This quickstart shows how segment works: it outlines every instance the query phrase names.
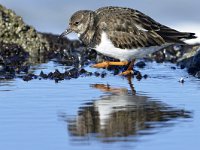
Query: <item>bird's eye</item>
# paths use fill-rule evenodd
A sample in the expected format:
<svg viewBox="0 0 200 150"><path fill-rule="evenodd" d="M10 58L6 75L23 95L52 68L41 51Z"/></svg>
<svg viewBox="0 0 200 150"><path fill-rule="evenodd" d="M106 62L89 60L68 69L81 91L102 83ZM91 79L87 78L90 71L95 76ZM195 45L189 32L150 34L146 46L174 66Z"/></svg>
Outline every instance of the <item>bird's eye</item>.
<svg viewBox="0 0 200 150"><path fill-rule="evenodd" d="M80 23L77 21L73 24L78 25Z"/></svg>

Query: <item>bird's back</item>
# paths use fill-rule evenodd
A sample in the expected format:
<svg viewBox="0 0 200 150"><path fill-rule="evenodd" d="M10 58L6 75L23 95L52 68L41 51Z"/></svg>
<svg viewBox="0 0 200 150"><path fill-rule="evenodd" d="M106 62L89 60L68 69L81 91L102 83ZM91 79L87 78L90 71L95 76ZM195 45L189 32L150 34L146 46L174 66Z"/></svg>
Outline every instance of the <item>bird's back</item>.
<svg viewBox="0 0 200 150"><path fill-rule="evenodd" d="M96 24L98 32L99 31L103 31L107 33L109 38L113 43L115 46L124 49L143 47L156 46L161 45L167 43L183 43L182 39L191 39L196 38L194 33L180 32L178 31L161 24L157 22L148 16L136 10L128 8L120 7L104 7L95 11L95 12L97 16Z"/></svg>

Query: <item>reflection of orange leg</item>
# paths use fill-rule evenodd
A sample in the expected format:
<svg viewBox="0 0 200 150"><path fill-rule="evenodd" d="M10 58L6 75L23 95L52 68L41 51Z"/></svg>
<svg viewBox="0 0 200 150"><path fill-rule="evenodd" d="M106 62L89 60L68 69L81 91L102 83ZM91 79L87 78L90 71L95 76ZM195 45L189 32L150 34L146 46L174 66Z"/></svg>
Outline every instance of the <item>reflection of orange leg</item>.
<svg viewBox="0 0 200 150"><path fill-rule="evenodd" d="M128 61L115 62L105 61L106 62L99 63L92 66L92 67L97 68L106 68L110 66L123 66L128 65Z"/></svg>
<svg viewBox="0 0 200 150"><path fill-rule="evenodd" d="M130 86L131 91L134 96L136 93L134 86L132 82L132 78L133 77L129 76L127 78L129 86Z"/></svg>
<svg viewBox="0 0 200 150"><path fill-rule="evenodd" d="M135 61L135 59L133 59L129 65L127 70L119 74L122 75L126 76L129 75L134 74L133 68Z"/></svg>
<svg viewBox="0 0 200 150"><path fill-rule="evenodd" d="M111 85L99 84L92 84L91 87L98 89L104 92L109 92L115 94L126 93L129 91L125 88L114 88L109 86Z"/></svg>

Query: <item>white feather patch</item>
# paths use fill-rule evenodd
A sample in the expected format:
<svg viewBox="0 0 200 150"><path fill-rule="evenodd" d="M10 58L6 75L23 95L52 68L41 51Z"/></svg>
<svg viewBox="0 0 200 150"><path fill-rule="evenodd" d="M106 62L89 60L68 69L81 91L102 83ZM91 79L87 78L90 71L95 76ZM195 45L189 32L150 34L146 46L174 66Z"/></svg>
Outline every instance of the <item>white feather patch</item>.
<svg viewBox="0 0 200 150"><path fill-rule="evenodd" d="M129 61L133 59L138 59L146 57L148 55L161 49L164 46L154 46L142 48L132 49L122 49L115 47L105 32L102 32L101 39L101 40L100 44L95 47L95 50L104 55L114 58L119 59L121 61Z"/></svg>

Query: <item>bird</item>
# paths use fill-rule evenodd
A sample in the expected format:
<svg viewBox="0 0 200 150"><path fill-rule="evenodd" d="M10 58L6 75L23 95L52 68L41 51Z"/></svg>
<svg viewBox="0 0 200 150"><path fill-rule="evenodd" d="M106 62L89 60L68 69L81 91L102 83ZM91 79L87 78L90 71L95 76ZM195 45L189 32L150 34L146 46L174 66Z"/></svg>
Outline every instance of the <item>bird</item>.
<svg viewBox="0 0 200 150"><path fill-rule="evenodd" d="M68 28L59 36L60 38L72 32L76 33L83 44L97 51L97 52L115 59L120 61L106 61L99 63L93 65L92 67L97 68L105 68L111 66L128 66L127 70L121 73L121 75L129 75L134 73L133 68L136 59L140 59L152 53L157 51L166 46L175 43L184 43L184 40L196 38L195 33L185 32L181 32L164 25L156 21L150 17L143 13L135 9L124 7L110 6L106 6L98 9L94 11L92 10L80 10L74 13L70 18Z"/></svg>

